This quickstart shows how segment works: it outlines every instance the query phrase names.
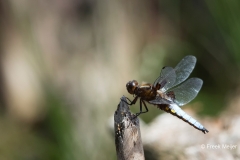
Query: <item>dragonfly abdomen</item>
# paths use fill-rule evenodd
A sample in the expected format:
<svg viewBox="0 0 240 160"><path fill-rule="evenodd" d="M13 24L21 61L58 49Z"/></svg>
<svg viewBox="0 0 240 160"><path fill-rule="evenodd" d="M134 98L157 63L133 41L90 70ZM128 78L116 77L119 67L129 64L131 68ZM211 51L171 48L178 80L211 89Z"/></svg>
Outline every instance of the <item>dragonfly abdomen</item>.
<svg viewBox="0 0 240 160"><path fill-rule="evenodd" d="M210 132L207 129L196 120L183 111L180 107L175 104L171 104L167 107L162 108L164 107L159 108L179 118L193 126L195 128L201 131L205 134L206 132Z"/></svg>

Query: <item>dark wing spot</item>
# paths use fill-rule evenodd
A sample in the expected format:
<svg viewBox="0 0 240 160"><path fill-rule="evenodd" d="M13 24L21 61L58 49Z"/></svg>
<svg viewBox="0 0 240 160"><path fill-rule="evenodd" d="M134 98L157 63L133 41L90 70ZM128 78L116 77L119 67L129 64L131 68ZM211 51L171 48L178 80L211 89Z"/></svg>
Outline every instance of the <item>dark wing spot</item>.
<svg viewBox="0 0 240 160"><path fill-rule="evenodd" d="M161 84L157 83L156 87L154 88L157 90L159 90L161 88Z"/></svg>
<svg viewBox="0 0 240 160"><path fill-rule="evenodd" d="M170 91L166 93L168 97L172 98L170 99L175 99L175 95L173 91Z"/></svg>

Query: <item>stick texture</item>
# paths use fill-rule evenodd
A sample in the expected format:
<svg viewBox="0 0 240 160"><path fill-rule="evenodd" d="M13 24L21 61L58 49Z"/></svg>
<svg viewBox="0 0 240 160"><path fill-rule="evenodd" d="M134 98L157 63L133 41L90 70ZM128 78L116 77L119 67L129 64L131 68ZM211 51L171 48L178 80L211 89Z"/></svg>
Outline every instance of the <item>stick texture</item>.
<svg viewBox="0 0 240 160"><path fill-rule="evenodd" d="M121 100L116 111L115 110L114 119L115 140L115 142L117 155L117 159L120 160L144 160L144 153L141 138L139 121L138 118L134 118L133 119L134 115L130 113L128 104L124 101L127 101L125 96L122 96Z"/></svg>

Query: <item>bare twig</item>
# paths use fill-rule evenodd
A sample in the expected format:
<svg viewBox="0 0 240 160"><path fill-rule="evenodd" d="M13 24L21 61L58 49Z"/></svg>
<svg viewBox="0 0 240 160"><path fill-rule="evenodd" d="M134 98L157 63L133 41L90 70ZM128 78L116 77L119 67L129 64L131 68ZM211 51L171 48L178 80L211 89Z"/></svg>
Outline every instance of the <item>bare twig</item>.
<svg viewBox="0 0 240 160"><path fill-rule="evenodd" d="M145 160L144 155L142 143L141 138L139 122L138 118L132 118L135 116L129 112L129 107L125 101L127 101L125 96L122 96L121 100L116 111L115 110L114 119L115 140L116 149L117 153L117 159L120 160Z"/></svg>

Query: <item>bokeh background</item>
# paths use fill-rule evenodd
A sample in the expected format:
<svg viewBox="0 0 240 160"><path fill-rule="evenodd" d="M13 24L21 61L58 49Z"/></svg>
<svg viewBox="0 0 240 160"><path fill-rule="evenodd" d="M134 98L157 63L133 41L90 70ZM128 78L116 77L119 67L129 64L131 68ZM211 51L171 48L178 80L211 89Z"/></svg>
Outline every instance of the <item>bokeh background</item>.
<svg viewBox="0 0 240 160"><path fill-rule="evenodd" d="M170 138L181 139L177 135L183 133L189 137L198 137L206 144L240 144L240 134L235 127L239 127L240 123L239 115L240 111L240 2L236 0L230 1L217 0L213 1L159 0L35 0L0 0L0 7L0 159L9 160L19 159L24 160L59 160L96 159L101 160L116 159L114 138L109 122L114 113L122 95L132 98L127 92L125 86L129 80L135 79L141 82L153 82L159 74L163 66L174 66L186 55L193 55L197 57L197 64L191 76L203 79L204 84L197 98L185 107L211 132L205 135L175 117L171 124L178 123L189 128L188 132L176 128L173 132L175 136ZM210 159L219 156L224 157L225 151L228 159L235 159L240 158L240 150L209 150L203 153L199 143L193 144L179 142L179 144L170 141L167 148L160 150L166 154L151 153L155 148L149 144L150 148L146 153L146 159L160 159L173 153L177 153L168 159L205 159L210 154ZM146 125L150 123L158 116L164 113L149 105L150 112L141 116ZM196 149L190 157L181 148L191 147L195 145ZM134 112L139 111L139 103L130 109ZM162 125L161 136L168 140L163 132L166 128ZM161 146L161 141L154 141Z"/></svg>

